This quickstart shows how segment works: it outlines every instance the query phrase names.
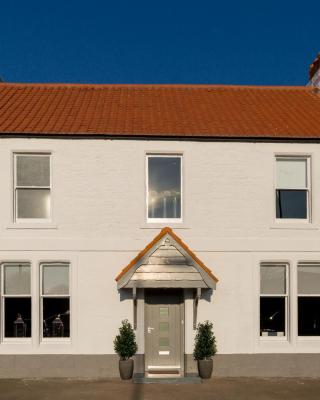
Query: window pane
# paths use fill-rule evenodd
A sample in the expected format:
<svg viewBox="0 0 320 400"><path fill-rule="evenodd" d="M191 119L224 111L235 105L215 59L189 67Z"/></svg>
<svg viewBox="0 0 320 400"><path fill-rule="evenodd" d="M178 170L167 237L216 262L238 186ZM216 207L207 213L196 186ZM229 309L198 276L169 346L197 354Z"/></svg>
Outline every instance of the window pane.
<svg viewBox="0 0 320 400"><path fill-rule="evenodd" d="M307 159L298 159L284 160L279 159L276 161L277 169L277 188L282 189L305 189L307 186Z"/></svg>
<svg viewBox="0 0 320 400"><path fill-rule="evenodd" d="M31 337L31 298L5 298L4 302L5 316L4 320L5 322L4 333L5 337Z"/></svg>
<svg viewBox="0 0 320 400"><path fill-rule="evenodd" d="M50 189L17 189L17 218L42 218L46 219L50 218Z"/></svg>
<svg viewBox="0 0 320 400"><path fill-rule="evenodd" d="M320 297L298 297L298 336L320 336Z"/></svg>
<svg viewBox="0 0 320 400"><path fill-rule="evenodd" d="M298 294L320 294L320 266L314 266L316 265L311 266L303 265L304 266L298 265Z"/></svg>
<svg viewBox="0 0 320 400"><path fill-rule="evenodd" d="M307 219L307 191L303 190L276 190L276 218Z"/></svg>
<svg viewBox="0 0 320 400"><path fill-rule="evenodd" d="M22 265L4 265L4 294L9 295L28 295L31 293L30 266Z"/></svg>
<svg viewBox="0 0 320 400"><path fill-rule="evenodd" d="M148 157L148 186L149 190L148 197L148 218L181 218L181 157Z"/></svg>
<svg viewBox="0 0 320 400"><path fill-rule="evenodd" d="M261 294L286 294L286 266L264 266L264 265L260 267L260 286Z"/></svg>
<svg viewBox="0 0 320 400"><path fill-rule="evenodd" d="M260 336L285 336L285 298L281 297L260 297Z"/></svg>
<svg viewBox="0 0 320 400"><path fill-rule="evenodd" d="M18 186L50 186L50 156L18 155L16 158L16 177Z"/></svg>
<svg viewBox="0 0 320 400"><path fill-rule="evenodd" d="M52 295L69 294L69 267L66 265L43 265L43 295Z"/></svg>
<svg viewBox="0 0 320 400"><path fill-rule="evenodd" d="M63 298L43 298L43 337L70 337L70 314L69 299Z"/></svg>

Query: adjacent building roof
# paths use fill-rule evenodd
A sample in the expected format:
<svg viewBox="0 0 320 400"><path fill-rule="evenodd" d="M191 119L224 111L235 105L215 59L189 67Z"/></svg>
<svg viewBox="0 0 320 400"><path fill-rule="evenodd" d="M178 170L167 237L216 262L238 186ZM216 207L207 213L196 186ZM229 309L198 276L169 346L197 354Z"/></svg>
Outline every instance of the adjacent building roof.
<svg viewBox="0 0 320 400"><path fill-rule="evenodd" d="M130 137L232 138L284 138L289 139L320 138L320 95L318 89L310 87L217 86L213 85L95 85L73 84L32 84L0 83L0 134L13 135L60 135Z"/></svg>
<svg viewBox="0 0 320 400"><path fill-rule="evenodd" d="M116 279L119 288L146 287L190 287L210 288L214 287L218 280L209 269L169 227L164 227L160 232L117 276Z"/></svg>

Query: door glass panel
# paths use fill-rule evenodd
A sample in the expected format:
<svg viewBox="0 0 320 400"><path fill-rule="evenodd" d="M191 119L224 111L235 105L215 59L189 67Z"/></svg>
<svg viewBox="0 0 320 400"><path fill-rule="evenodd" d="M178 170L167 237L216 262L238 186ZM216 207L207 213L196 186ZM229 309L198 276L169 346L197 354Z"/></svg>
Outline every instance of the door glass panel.
<svg viewBox="0 0 320 400"><path fill-rule="evenodd" d="M161 337L160 339L159 337L159 346L162 347L168 347L169 345L169 338L164 337L166 338Z"/></svg>
<svg viewBox="0 0 320 400"><path fill-rule="evenodd" d="M169 308L167 307L160 307L160 316L168 316L169 314Z"/></svg>
<svg viewBox="0 0 320 400"><path fill-rule="evenodd" d="M169 330L169 323L167 322L160 322L159 325L159 331L162 332L168 332Z"/></svg>

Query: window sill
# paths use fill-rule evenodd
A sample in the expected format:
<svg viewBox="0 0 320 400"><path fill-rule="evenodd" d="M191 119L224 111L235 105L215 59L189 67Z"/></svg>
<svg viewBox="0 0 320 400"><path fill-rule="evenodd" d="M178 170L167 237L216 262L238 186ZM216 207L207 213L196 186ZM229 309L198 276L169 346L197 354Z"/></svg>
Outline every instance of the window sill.
<svg viewBox="0 0 320 400"><path fill-rule="evenodd" d="M57 229L57 225L50 222L41 222L37 223L25 222L15 222L17 223L12 223L7 226L6 229Z"/></svg>
<svg viewBox="0 0 320 400"><path fill-rule="evenodd" d="M3 338L1 344L2 345L19 345L32 344L32 338Z"/></svg>
<svg viewBox="0 0 320 400"><path fill-rule="evenodd" d="M303 342L314 342L312 341L319 342L320 340L320 336L299 336L298 335L297 340L298 343Z"/></svg>
<svg viewBox="0 0 320 400"><path fill-rule="evenodd" d="M170 222L167 220L168 221L160 222L146 222L140 225L139 229L161 229L168 226L174 229L191 229L190 226L188 226L182 222Z"/></svg>
<svg viewBox="0 0 320 400"><path fill-rule="evenodd" d="M41 345L53 344L54 345L67 344L71 344L71 338L42 338L40 344Z"/></svg>
<svg viewBox="0 0 320 400"><path fill-rule="evenodd" d="M259 341L263 343L270 342L281 342L286 343L288 342L288 338L285 336L271 336L267 337L259 337Z"/></svg>
<svg viewBox="0 0 320 400"><path fill-rule="evenodd" d="M276 229L295 230L319 230L319 227L315 225L308 221L302 221L298 222L294 221L285 221L285 220L280 222L276 222L270 226L270 229Z"/></svg>

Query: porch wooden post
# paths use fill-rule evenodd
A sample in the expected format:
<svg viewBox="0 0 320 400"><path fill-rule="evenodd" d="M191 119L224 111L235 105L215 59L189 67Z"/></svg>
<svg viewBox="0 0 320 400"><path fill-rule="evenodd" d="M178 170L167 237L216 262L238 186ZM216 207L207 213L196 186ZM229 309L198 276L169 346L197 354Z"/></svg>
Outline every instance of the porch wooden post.
<svg viewBox="0 0 320 400"><path fill-rule="evenodd" d="M193 304L193 328L195 331L197 324L197 316L198 302L201 297L201 288L197 288L194 299Z"/></svg>
<svg viewBox="0 0 320 400"><path fill-rule="evenodd" d="M137 328L137 292L136 287L133 287L133 319L133 327L135 331Z"/></svg>

